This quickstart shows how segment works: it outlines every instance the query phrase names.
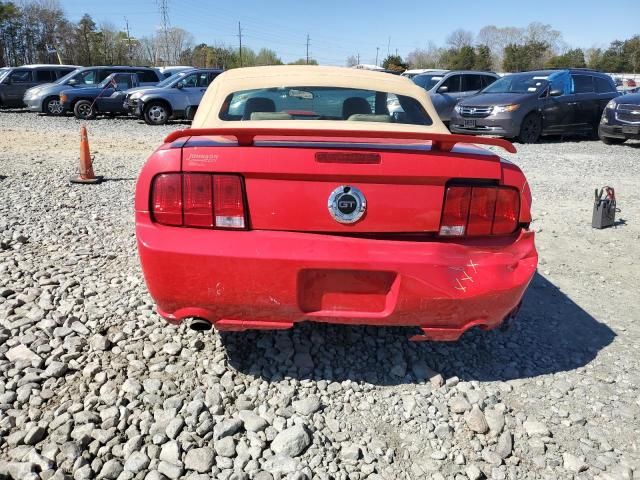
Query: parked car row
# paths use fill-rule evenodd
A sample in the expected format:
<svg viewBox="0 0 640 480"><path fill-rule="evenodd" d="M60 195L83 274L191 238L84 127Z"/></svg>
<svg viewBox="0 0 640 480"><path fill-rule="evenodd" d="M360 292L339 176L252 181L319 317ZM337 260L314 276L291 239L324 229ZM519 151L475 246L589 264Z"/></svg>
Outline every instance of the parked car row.
<svg viewBox="0 0 640 480"><path fill-rule="evenodd" d="M640 138L640 95L625 95L622 101L614 81L608 74L588 69L557 69L526 72L511 74L500 77L490 72L435 72L425 71L412 77L413 82L427 90L441 118L453 133L500 136L526 143L535 143L544 135L586 135L594 138L599 137L606 143L622 143L628 138Z"/></svg>
<svg viewBox="0 0 640 480"><path fill-rule="evenodd" d="M427 91L440 118L453 133L500 136L526 143L535 143L544 135L585 135L600 138L607 143L622 143L628 138L638 138L640 134L640 96L627 93L621 102L619 86L608 74L588 69L561 69L524 72L500 76L493 72L434 70L411 70L401 74ZM149 125L161 125L170 120L183 119L192 120L208 85L223 71L219 69L200 69L184 66L158 68L127 66L103 66L81 67L70 65L31 65L0 70L0 106L16 107L25 106L29 111L53 115L71 112L79 119L88 120L100 115L130 115L142 119ZM374 113L388 115L391 122L401 123L406 114L398 98L390 94L387 103L387 111Z"/></svg>

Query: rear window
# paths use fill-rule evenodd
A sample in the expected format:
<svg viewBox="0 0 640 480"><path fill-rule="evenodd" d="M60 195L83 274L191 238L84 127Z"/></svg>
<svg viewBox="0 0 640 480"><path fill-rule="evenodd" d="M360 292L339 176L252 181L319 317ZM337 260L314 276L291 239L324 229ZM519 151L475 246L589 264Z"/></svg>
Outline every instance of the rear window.
<svg viewBox="0 0 640 480"><path fill-rule="evenodd" d="M74 71L76 69L72 68L67 68L69 69L58 69L56 72L57 78L59 79Z"/></svg>
<svg viewBox="0 0 640 480"><path fill-rule="evenodd" d="M432 121L420 103L414 98L386 92L359 89L332 87L292 86L286 87L246 90L235 92L227 97L219 114L219 119L227 121L260 120L330 120L361 121L425 125L431 125Z"/></svg>
<svg viewBox="0 0 640 480"><path fill-rule="evenodd" d="M140 82L145 83L157 83L159 80L157 75L154 71L148 70L143 70L139 71L136 71L137 74Z"/></svg>
<svg viewBox="0 0 640 480"><path fill-rule="evenodd" d="M480 75L472 74L466 74L462 76L462 91L466 92L469 91L476 91L482 89L482 78Z"/></svg>
<svg viewBox="0 0 640 480"><path fill-rule="evenodd" d="M574 93L589 93L594 92L593 77L589 75L572 75L572 78L574 86Z"/></svg>
<svg viewBox="0 0 640 480"><path fill-rule="evenodd" d="M49 83L54 81L56 80L55 73L53 70L37 70L35 71L36 75L36 79L34 79L38 82L45 82Z"/></svg>
<svg viewBox="0 0 640 480"><path fill-rule="evenodd" d="M596 92L601 93L608 93L615 92L616 90L613 84L605 79L600 77L593 77L595 84Z"/></svg>

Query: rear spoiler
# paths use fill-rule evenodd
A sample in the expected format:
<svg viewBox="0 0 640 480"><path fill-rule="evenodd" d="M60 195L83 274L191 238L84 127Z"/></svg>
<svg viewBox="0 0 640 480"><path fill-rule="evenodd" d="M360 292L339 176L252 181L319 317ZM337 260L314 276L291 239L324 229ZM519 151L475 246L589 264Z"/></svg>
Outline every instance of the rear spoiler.
<svg viewBox="0 0 640 480"><path fill-rule="evenodd" d="M165 139L165 143L169 143L181 138L193 136L227 136L236 137L239 146L249 146L253 145L255 137L262 136L289 137L320 137L347 138L405 139L426 140L431 142L431 149L450 152L456 144L461 143L496 146L501 148L510 153L516 153L516 148L512 143L504 139L466 135L423 132L384 131L358 130L312 129L286 129L264 128L196 128L173 131Z"/></svg>

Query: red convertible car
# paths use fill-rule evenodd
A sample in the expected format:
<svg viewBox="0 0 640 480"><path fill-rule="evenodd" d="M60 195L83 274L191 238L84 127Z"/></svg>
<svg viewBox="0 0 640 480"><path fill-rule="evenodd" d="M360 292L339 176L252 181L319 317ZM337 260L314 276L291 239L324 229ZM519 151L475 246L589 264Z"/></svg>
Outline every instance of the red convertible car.
<svg viewBox="0 0 640 480"><path fill-rule="evenodd" d="M187 320L194 329L242 330L253 329L286 329L302 321L420 327L413 340L456 340L470 328L492 329L513 318L538 264L533 232L529 230L531 195L526 179L517 166L499 156L499 149L516 152L507 140L451 135L438 118L425 91L404 78L382 73L328 67L280 66L236 69L223 73L209 86L190 129L173 132L145 163L137 184L135 210L139 254L146 282L161 316L174 324ZM494 146L492 150L480 148L478 144Z"/></svg>

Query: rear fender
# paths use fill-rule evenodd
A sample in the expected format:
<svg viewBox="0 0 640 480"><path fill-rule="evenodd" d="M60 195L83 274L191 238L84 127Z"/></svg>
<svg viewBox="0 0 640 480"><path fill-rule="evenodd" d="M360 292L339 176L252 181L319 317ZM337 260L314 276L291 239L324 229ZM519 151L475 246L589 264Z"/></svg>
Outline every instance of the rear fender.
<svg viewBox="0 0 640 480"><path fill-rule="evenodd" d="M135 210L138 212L149 212L150 191L153 177L160 173L167 172L179 172L181 169L181 148L170 148L170 146L165 144L155 151L149 158L141 170L136 187L135 204Z"/></svg>
<svg viewBox="0 0 640 480"><path fill-rule="evenodd" d="M529 185L523 173L519 167L505 159L501 159L502 175L501 184L517 188L520 193L520 199L521 203L519 221L521 223L531 223L531 212L532 196Z"/></svg>

